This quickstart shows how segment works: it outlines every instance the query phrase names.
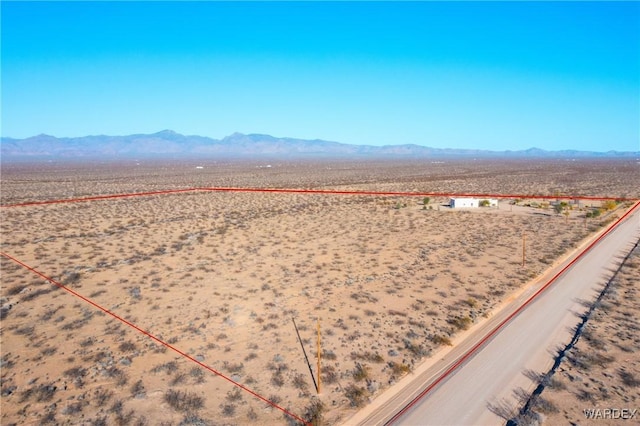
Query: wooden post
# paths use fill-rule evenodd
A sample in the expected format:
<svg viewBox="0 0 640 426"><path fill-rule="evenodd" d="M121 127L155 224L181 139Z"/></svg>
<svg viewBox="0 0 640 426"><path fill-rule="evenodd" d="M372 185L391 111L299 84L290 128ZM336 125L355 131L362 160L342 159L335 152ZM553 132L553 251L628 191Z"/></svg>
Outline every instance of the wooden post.
<svg viewBox="0 0 640 426"><path fill-rule="evenodd" d="M525 260L526 242L525 244L526 238L525 234L523 231L522 238L523 236L522 245L522 267L526 266L525 265Z"/></svg>
<svg viewBox="0 0 640 426"><path fill-rule="evenodd" d="M317 324L317 381L318 379L317 393L320 394L321 390L321 343L320 324L319 319L318 317Z"/></svg>

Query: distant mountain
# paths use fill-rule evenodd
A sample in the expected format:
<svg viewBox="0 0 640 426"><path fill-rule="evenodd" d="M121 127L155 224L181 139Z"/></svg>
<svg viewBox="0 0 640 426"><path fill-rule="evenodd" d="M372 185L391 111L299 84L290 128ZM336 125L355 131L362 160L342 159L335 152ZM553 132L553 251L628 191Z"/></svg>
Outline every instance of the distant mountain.
<svg viewBox="0 0 640 426"><path fill-rule="evenodd" d="M68 138L59 138L44 134L22 139L0 138L0 154L4 160L18 159L63 158L180 157L275 157L287 158L298 157L343 157L347 156L368 157L392 157L415 158L450 157L482 158L487 157L544 157L549 158L620 157L635 158L640 157L640 151L632 152L619 152L615 151L599 152L568 150L556 151L548 151L536 148L519 151L494 151L467 149L440 149L411 144L379 146L345 144L336 142L275 137L269 135L236 133L219 140L201 136L189 136L180 134L170 130L165 130L152 134L137 134L125 136L109 136L103 135Z"/></svg>

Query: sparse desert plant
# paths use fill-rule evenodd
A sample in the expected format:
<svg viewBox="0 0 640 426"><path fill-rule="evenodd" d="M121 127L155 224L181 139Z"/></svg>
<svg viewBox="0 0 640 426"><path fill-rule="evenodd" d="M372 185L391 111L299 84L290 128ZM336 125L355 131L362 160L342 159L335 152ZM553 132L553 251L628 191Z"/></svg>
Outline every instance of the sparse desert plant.
<svg viewBox="0 0 640 426"><path fill-rule="evenodd" d="M58 424L57 419L56 421L55 414L56 414L54 410L53 410L46 412L44 416L40 419L40 423L43 424Z"/></svg>
<svg viewBox="0 0 640 426"><path fill-rule="evenodd" d="M136 350L136 346L134 342L128 341L120 344L119 347L120 351L125 352L131 352Z"/></svg>
<svg viewBox="0 0 640 426"><path fill-rule="evenodd" d="M57 348L53 347L46 347L48 348L44 348L41 352L42 355L46 357L49 357L57 352Z"/></svg>
<svg viewBox="0 0 640 426"><path fill-rule="evenodd" d="M560 379L556 377L551 377L547 386L551 389L557 390L561 390L566 389L566 384Z"/></svg>
<svg viewBox="0 0 640 426"><path fill-rule="evenodd" d="M34 395L37 402L48 402L52 400L57 390L57 386L50 384L44 384L39 386L25 389L22 393L20 403L29 400Z"/></svg>
<svg viewBox="0 0 640 426"><path fill-rule="evenodd" d="M178 371L172 378L169 383L172 387L173 386L184 383L187 377L185 373Z"/></svg>
<svg viewBox="0 0 640 426"><path fill-rule="evenodd" d="M33 335L33 334L35 330L35 326L31 325L26 325L24 326L19 327L13 332L17 335L22 335L29 336Z"/></svg>
<svg viewBox="0 0 640 426"><path fill-rule="evenodd" d="M151 369L151 373L165 372L166 374L170 374L174 372L178 367L178 365L176 361L170 361L165 363L157 365Z"/></svg>
<svg viewBox="0 0 640 426"><path fill-rule="evenodd" d="M103 406L112 398L114 394L111 390L102 388L99 388L95 390L94 395L97 406Z"/></svg>
<svg viewBox="0 0 640 426"><path fill-rule="evenodd" d="M105 374L109 377L115 379L118 386L123 386L128 382L128 378L126 374L121 370L114 366L112 366L105 370Z"/></svg>
<svg viewBox="0 0 640 426"><path fill-rule="evenodd" d="M87 369L80 367L74 367L69 369L64 372L64 375L74 381L75 384L80 388L84 386L84 382L83 379L88 373Z"/></svg>
<svg viewBox="0 0 640 426"><path fill-rule="evenodd" d="M294 375L292 380L294 387L302 391L306 391L308 387L308 383L303 374L299 373L298 373Z"/></svg>
<svg viewBox="0 0 640 426"><path fill-rule="evenodd" d="M363 406L367 399L367 392L365 388L358 386L354 384L349 384L344 390L345 397L349 400L350 406L355 407L359 407Z"/></svg>
<svg viewBox="0 0 640 426"><path fill-rule="evenodd" d="M230 363L226 361L223 364L229 373L238 373L242 372L244 368L244 364L242 363Z"/></svg>
<svg viewBox="0 0 640 426"><path fill-rule="evenodd" d="M405 344L405 348L415 357L422 357L428 355L429 351L428 349L427 349L421 344L415 341L407 339L405 339L404 344Z"/></svg>
<svg viewBox="0 0 640 426"><path fill-rule="evenodd" d="M255 422L258 418L258 415L252 405L247 412L247 417L251 422Z"/></svg>
<svg viewBox="0 0 640 426"><path fill-rule="evenodd" d="M201 409L204 405L204 399L195 393L191 392L185 392L168 389L164 395L164 401L172 408L177 411L186 412L194 412Z"/></svg>
<svg viewBox="0 0 640 426"><path fill-rule="evenodd" d="M535 399L535 403L533 405L535 411L542 413L547 415L552 413L556 413L559 411L557 407L553 402L548 399L539 396Z"/></svg>
<svg viewBox="0 0 640 426"><path fill-rule="evenodd" d="M553 207L554 212L559 215L564 210L564 206L560 203L555 203Z"/></svg>
<svg viewBox="0 0 640 426"><path fill-rule="evenodd" d="M354 370L352 372L353 379L359 382L365 380L369 378L369 368L365 365L359 364L361 363L356 363Z"/></svg>
<svg viewBox="0 0 640 426"><path fill-rule="evenodd" d="M606 366L615 360L612 356L603 353L598 351L591 351L587 352L579 350L574 350L569 359L573 364L579 368L583 369L584 371L588 371L595 366L602 368Z"/></svg>
<svg viewBox="0 0 640 426"><path fill-rule="evenodd" d="M365 354L365 359L371 362L378 363L383 363L384 361L384 357L377 352L373 353L367 351Z"/></svg>
<svg viewBox="0 0 640 426"><path fill-rule="evenodd" d="M94 338L90 336L84 339L79 343L81 347L87 347L93 345L95 342L95 338Z"/></svg>
<svg viewBox="0 0 640 426"><path fill-rule="evenodd" d="M322 367L321 372L322 382L327 384L331 384L336 383L338 378L338 374L334 366L330 365L326 365Z"/></svg>
<svg viewBox="0 0 640 426"><path fill-rule="evenodd" d="M67 405L62 409L62 413L70 416L77 415L81 412L86 404L86 402L84 401L77 401Z"/></svg>
<svg viewBox="0 0 640 426"><path fill-rule="evenodd" d="M205 419L202 418L195 413L187 413L180 422L177 426L208 426L212 424ZM165 423L161 423L162 426Z"/></svg>
<svg viewBox="0 0 640 426"><path fill-rule="evenodd" d="M282 399L279 395L273 394L269 396L268 400L275 404L279 404L282 400Z"/></svg>
<svg viewBox="0 0 640 426"><path fill-rule="evenodd" d="M450 338L446 336L440 335L434 335L431 339L434 343L438 345L442 345L451 346L452 342Z"/></svg>
<svg viewBox="0 0 640 426"><path fill-rule="evenodd" d="M332 351L324 349L322 353L322 358L325 360L336 360L337 358L336 354Z"/></svg>
<svg viewBox="0 0 640 426"><path fill-rule="evenodd" d="M243 397L241 390L237 387L230 391L226 394L226 400L230 402L235 402L240 401L244 398Z"/></svg>
<svg viewBox="0 0 640 426"><path fill-rule="evenodd" d="M304 411L303 418L310 424L314 426L320 426L323 421L323 416L325 409L325 407L321 400L317 398L312 398L310 404L306 407Z"/></svg>
<svg viewBox="0 0 640 426"><path fill-rule="evenodd" d="M473 321L469 316L455 316L454 318L450 318L447 322L455 327L456 329L461 330L465 330L469 328Z"/></svg>
<svg viewBox="0 0 640 426"><path fill-rule="evenodd" d="M122 411L116 413L115 418L115 423L119 426L125 426L130 424L133 419L134 415L134 411L133 410L129 410L129 411L125 413Z"/></svg>
<svg viewBox="0 0 640 426"><path fill-rule="evenodd" d="M122 413L124 406L123 400L119 399L115 401L114 402L110 408L109 407L109 412L119 414L117 413Z"/></svg>
<svg viewBox="0 0 640 426"><path fill-rule="evenodd" d="M587 212L585 215L588 218L595 218L600 216L601 214L601 210L596 208L597 209L593 209Z"/></svg>
<svg viewBox="0 0 640 426"><path fill-rule="evenodd" d="M281 370L276 370L272 375L270 382L274 385L278 387L282 387L285 383L283 375Z"/></svg>
<svg viewBox="0 0 640 426"><path fill-rule="evenodd" d="M395 376L401 376L411 371L411 367L403 363L399 363L391 361L388 365L391 370L392 375Z"/></svg>
<svg viewBox="0 0 640 426"><path fill-rule="evenodd" d="M470 307L472 308L476 308L478 306L478 302L475 298L471 297L468 298L463 302Z"/></svg>
<svg viewBox="0 0 640 426"><path fill-rule="evenodd" d="M81 275L79 272L70 272L65 271L63 274L62 284L67 285L77 284L80 281Z"/></svg>
<svg viewBox="0 0 640 426"><path fill-rule="evenodd" d="M11 287L6 290L6 294L9 296L14 296L21 293L26 287L28 286L19 284L20 285L15 285Z"/></svg>
<svg viewBox="0 0 640 426"><path fill-rule="evenodd" d="M189 374L193 379L196 384L200 384L205 382L205 374L202 369L202 368L195 366L197 367L192 367L189 372Z"/></svg>
<svg viewBox="0 0 640 426"><path fill-rule="evenodd" d="M632 388L639 387L640 385L640 379L636 378L634 374L630 372L623 369L620 369L618 372L619 376L622 380L625 386Z"/></svg>
<svg viewBox="0 0 640 426"><path fill-rule="evenodd" d="M581 401L587 401L592 402L595 400L595 396L593 392L583 388L579 389L576 396Z"/></svg>
<svg viewBox="0 0 640 426"><path fill-rule="evenodd" d="M131 395L134 397L139 398L144 397L146 393L144 385L141 379L140 378L131 388Z"/></svg>
<svg viewBox="0 0 640 426"><path fill-rule="evenodd" d="M236 408L235 404L231 403L226 403L221 405L221 410L222 416L227 417L232 417L234 416L236 412Z"/></svg>

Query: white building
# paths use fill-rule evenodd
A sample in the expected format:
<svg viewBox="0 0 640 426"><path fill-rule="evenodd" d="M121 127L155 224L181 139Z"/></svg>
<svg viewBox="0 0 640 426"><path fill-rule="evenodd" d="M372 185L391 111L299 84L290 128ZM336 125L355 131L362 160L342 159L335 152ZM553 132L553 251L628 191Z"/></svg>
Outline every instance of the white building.
<svg viewBox="0 0 640 426"><path fill-rule="evenodd" d="M464 198L451 198L449 204L450 208L477 208L481 206L498 207L498 199L484 199L480 200L475 198Z"/></svg>
<svg viewBox="0 0 640 426"><path fill-rule="evenodd" d="M449 204L450 208L475 208L479 207L479 200L475 198L451 198Z"/></svg>

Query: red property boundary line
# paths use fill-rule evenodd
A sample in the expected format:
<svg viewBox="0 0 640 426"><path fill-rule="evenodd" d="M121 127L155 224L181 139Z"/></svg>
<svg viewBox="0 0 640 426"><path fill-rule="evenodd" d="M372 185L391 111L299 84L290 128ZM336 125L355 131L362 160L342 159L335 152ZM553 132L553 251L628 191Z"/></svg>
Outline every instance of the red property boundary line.
<svg viewBox="0 0 640 426"><path fill-rule="evenodd" d="M408 411L430 392L447 378L465 362L473 356L483 346L492 338L509 322L519 314L553 283L614 229L622 222L630 216L640 205L640 200L633 207L611 225L597 238L591 243L571 261L558 272L554 276L512 313L500 323L471 348L416 397L384 424L389 426L397 421Z"/></svg>
<svg viewBox="0 0 640 426"><path fill-rule="evenodd" d="M349 190L324 190L285 188L252 188L230 187L195 187L189 188L93 196L76 198L25 202L0 206L0 208L8 208L70 203L109 200L124 198L195 192L239 192L272 193L316 194L327 195L384 196L472 197L507 199L562 199L604 201L610 200L619 201L636 201L630 198L585 196L544 195L504 194L452 193L422 192L355 191ZM79 298L144 335L213 373L295 419L306 425L311 425L299 417L253 391L194 358L89 299L72 290L67 287L8 254L0 251L0 255L36 274L58 287ZM639 201L625 215L616 222L550 281L465 355L442 376L386 424L394 421L461 364L504 325L527 305L578 259L640 205Z"/></svg>
<svg viewBox="0 0 640 426"><path fill-rule="evenodd" d="M284 413L284 414L308 426L312 425L303 419L252 390L228 377L211 367L197 360L186 353L130 322L89 299L76 292L19 260L1 251L0 255L43 278L47 281L61 289L82 300L133 329L175 352L186 359L195 363L202 367L252 395Z"/></svg>
<svg viewBox="0 0 640 426"><path fill-rule="evenodd" d="M92 196L88 197L64 199L37 201L19 203L7 205L0 205L0 207L6 208L17 207L21 207L39 205L57 204L68 203L83 202L124 198L143 196L147 196L167 194L178 193L192 192L198 189L188 188L186 189L162 190L156 191L132 193Z"/></svg>
<svg viewBox="0 0 640 426"><path fill-rule="evenodd" d="M598 201L635 201L635 199L619 197L579 196L564 195L508 194L474 193L449 193L427 192L403 192L336 190L281 188L258 188L226 187L195 187L191 188L151 191L147 192L127 193L53 200L35 201L4 205L0 205L3 208L82 202L105 200L179 193L196 192L238 192L271 193L315 194L330 195L352 195L375 196L408 196L451 197L468 197L510 199L564 199Z"/></svg>

